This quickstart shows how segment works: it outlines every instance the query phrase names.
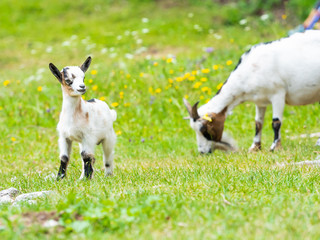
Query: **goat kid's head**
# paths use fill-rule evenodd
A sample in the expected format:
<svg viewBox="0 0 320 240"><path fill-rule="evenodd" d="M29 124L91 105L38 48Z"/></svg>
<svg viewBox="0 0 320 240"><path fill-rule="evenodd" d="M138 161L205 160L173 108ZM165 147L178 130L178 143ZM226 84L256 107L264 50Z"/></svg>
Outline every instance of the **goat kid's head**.
<svg viewBox="0 0 320 240"><path fill-rule="evenodd" d="M224 130L224 124L226 117L226 113L227 107L221 112L217 114L215 113L208 113L201 117L199 116L197 108L199 102L195 103L191 108L191 106L186 99L183 99L185 105L190 116L186 119L190 119L190 126L195 130L198 148L199 153L211 153L213 146L213 142L220 142L222 138L223 128Z"/></svg>
<svg viewBox="0 0 320 240"><path fill-rule="evenodd" d="M87 71L91 63L91 58L90 55L80 67L76 66L72 66L64 67L62 71L60 72L56 66L52 63L49 64L49 68L54 76L56 77L61 84L64 92L71 96L78 96L83 95L86 91L86 87L84 83L85 72Z"/></svg>

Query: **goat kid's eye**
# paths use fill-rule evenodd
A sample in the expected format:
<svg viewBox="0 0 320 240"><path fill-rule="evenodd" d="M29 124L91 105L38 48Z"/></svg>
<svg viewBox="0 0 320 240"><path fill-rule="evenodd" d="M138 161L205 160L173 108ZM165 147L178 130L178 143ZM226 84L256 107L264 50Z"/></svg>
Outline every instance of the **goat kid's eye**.
<svg viewBox="0 0 320 240"><path fill-rule="evenodd" d="M73 82L71 80L67 79L66 82L67 85L71 85Z"/></svg>

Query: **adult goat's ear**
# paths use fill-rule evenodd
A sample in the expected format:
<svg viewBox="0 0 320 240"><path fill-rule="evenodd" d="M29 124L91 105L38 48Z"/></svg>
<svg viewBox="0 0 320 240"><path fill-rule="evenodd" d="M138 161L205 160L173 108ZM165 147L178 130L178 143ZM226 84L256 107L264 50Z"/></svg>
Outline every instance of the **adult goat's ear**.
<svg viewBox="0 0 320 240"><path fill-rule="evenodd" d="M185 106L186 107L189 114L191 118L195 121L200 118L200 117L197 110L197 106L199 102L196 102L191 108L191 106L188 101L184 98L183 97L183 101Z"/></svg>
<svg viewBox="0 0 320 240"><path fill-rule="evenodd" d="M49 66L49 68L53 75L58 79L61 84L62 82L62 75L61 73L53 63L50 63Z"/></svg>
<svg viewBox="0 0 320 240"><path fill-rule="evenodd" d="M81 66L82 67L80 67L83 72L85 73L88 69L91 63L91 57L89 56Z"/></svg>

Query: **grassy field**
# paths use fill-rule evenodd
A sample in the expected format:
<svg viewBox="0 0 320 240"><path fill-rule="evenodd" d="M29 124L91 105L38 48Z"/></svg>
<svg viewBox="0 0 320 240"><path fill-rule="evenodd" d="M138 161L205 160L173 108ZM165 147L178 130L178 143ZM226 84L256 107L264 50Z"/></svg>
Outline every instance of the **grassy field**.
<svg viewBox="0 0 320 240"><path fill-rule="evenodd" d="M263 150L258 153L247 153L254 135L254 104L245 103L235 108L233 114L227 118L225 129L238 141L239 153L227 153L217 151L210 155L199 156L194 132L183 118L188 115L182 101L183 96L192 103L198 101L203 104L211 98L236 65L240 56L254 44L284 37L289 29L299 21L289 8L264 12L264 18L254 14L247 15L232 4L217 5L208 1L189 3L185 1L121 1L117 3L102 0L86 1L17 1L1 0L0 5L0 84L0 159L0 190L15 187L23 193L52 189L57 194L32 206L26 203L19 206L0 205L0 239L61 239L67 237L71 239L120 239L318 239L320 235L319 169L314 167L277 167L277 163L295 162L316 159L320 149L314 146L316 139L292 137L319 131L319 104L302 107L286 107L282 129L283 149L271 154L268 150L273 138L271 123L271 108L267 109L263 138ZM85 99L96 98L105 100L119 115L114 127L118 137L116 148L114 177L104 178L101 147L96 150L95 178L91 181L80 181L81 163L78 146L74 145L67 178L59 182L54 180L60 164L56 128L62 103L61 87L47 67L51 61L59 68L70 65L79 65L90 55L94 59L86 77L87 91ZM36 217L40 214L59 219L60 226L53 229L43 227Z"/></svg>

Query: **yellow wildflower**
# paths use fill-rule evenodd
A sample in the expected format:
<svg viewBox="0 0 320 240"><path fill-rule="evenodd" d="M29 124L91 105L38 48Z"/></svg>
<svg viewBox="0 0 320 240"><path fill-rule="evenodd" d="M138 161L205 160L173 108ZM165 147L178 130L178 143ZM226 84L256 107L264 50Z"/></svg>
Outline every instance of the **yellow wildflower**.
<svg viewBox="0 0 320 240"><path fill-rule="evenodd" d="M202 87L201 90L203 92L209 92L210 90L210 88L208 87Z"/></svg>
<svg viewBox="0 0 320 240"><path fill-rule="evenodd" d="M213 67L211 67L215 70L218 70L219 68L219 66L217 65L213 65Z"/></svg>
<svg viewBox="0 0 320 240"><path fill-rule="evenodd" d="M89 79L89 81L87 82L92 83L93 81L93 79Z"/></svg>
<svg viewBox="0 0 320 240"><path fill-rule="evenodd" d="M209 73L210 71L210 69L206 68L207 69L202 69L201 72L204 73Z"/></svg>
<svg viewBox="0 0 320 240"><path fill-rule="evenodd" d="M0 107L0 111L3 110L3 107Z"/></svg>
<svg viewBox="0 0 320 240"><path fill-rule="evenodd" d="M169 72L169 74L173 74L174 72L174 70L170 69Z"/></svg>
<svg viewBox="0 0 320 240"><path fill-rule="evenodd" d="M200 97L200 100L203 100L204 98L204 96L202 94Z"/></svg>
<svg viewBox="0 0 320 240"><path fill-rule="evenodd" d="M168 58L166 61L167 63L171 63L173 59L172 58Z"/></svg>
<svg viewBox="0 0 320 240"><path fill-rule="evenodd" d="M172 84L174 81L170 78L169 77L168 82Z"/></svg>
<svg viewBox="0 0 320 240"><path fill-rule="evenodd" d="M104 101L105 101L106 98L103 96L99 98L99 100Z"/></svg>
<svg viewBox="0 0 320 240"><path fill-rule="evenodd" d="M42 87L40 86L38 86L37 89L37 91L41 92L42 91Z"/></svg>
<svg viewBox="0 0 320 240"><path fill-rule="evenodd" d="M118 130L117 132L116 130L116 135L121 135L122 133L122 131Z"/></svg>
<svg viewBox="0 0 320 240"><path fill-rule="evenodd" d="M15 137L11 137L11 141L14 142L16 141L16 138Z"/></svg>
<svg viewBox="0 0 320 240"><path fill-rule="evenodd" d="M153 65L154 66L158 66L158 62L154 62Z"/></svg>
<svg viewBox="0 0 320 240"><path fill-rule="evenodd" d="M207 103L211 100L209 99L208 99L204 102Z"/></svg>
<svg viewBox="0 0 320 240"><path fill-rule="evenodd" d="M149 93L153 94L153 88L151 87L150 86L148 90L149 92Z"/></svg>
<svg viewBox="0 0 320 240"><path fill-rule="evenodd" d="M97 74L97 70L92 70L91 73L92 75L96 75Z"/></svg>
<svg viewBox="0 0 320 240"><path fill-rule="evenodd" d="M124 85L124 88L127 89L127 85Z"/></svg>
<svg viewBox="0 0 320 240"><path fill-rule="evenodd" d="M122 99L123 99L124 92L121 91L119 94L121 100Z"/></svg>
<svg viewBox="0 0 320 240"><path fill-rule="evenodd" d="M285 14L284 15L283 13L282 18L284 21L287 17L287 15Z"/></svg>
<svg viewBox="0 0 320 240"><path fill-rule="evenodd" d="M131 75L130 74L126 74L126 78L129 78L127 79L131 78Z"/></svg>
<svg viewBox="0 0 320 240"><path fill-rule="evenodd" d="M208 79L205 77L203 77L199 80L202 82L206 82Z"/></svg>
<svg viewBox="0 0 320 240"><path fill-rule="evenodd" d="M161 93L162 89L161 91L161 88L157 88L156 90L155 88L155 93Z"/></svg>
<svg viewBox="0 0 320 240"><path fill-rule="evenodd" d="M232 60L228 60L226 63L227 66L229 66L233 63Z"/></svg>
<svg viewBox="0 0 320 240"><path fill-rule="evenodd" d="M138 75L141 77L145 76L144 75L144 73L142 72Z"/></svg>
<svg viewBox="0 0 320 240"><path fill-rule="evenodd" d="M3 83L4 86L6 86L10 84L10 80L5 80Z"/></svg>
<svg viewBox="0 0 320 240"><path fill-rule="evenodd" d="M185 73L184 78L188 78L192 75L190 73Z"/></svg>
<svg viewBox="0 0 320 240"><path fill-rule="evenodd" d="M119 105L119 103L118 102L114 102L110 105L113 107L118 107Z"/></svg>
<svg viewBox="0 0 320 240"><path fill-rule="evenodd" d="M216 88L218 90L220 90L223 85L223 83L219 83Z"/></svg>
<svg viewBox="0 0 320 240"><path fill-rule="evenodd" d="M197 75L198 73L198 71L197 70L193 70L191 73L193 74L191 75Z"/></svg>
<svg viewBox="0 0 320 240"><path fill-rule="evenodd" d="M82 99L85 99L85 95L82 95Z"/></svg>
<svg viewBox="0 0 320 240"><path fill-rule="evenodd" d="M182 82L183 80L183 78L181 77L176 77L176 81L178 82Z"/></svg>
<svg viewBox="0 0 320 240"><path fill-rule="evenodd" d="M169 102L170 103L172 103L172 99L170 97Z"/></svg>
<svg viewBox="0 0 320 240"><path fill-rule="evenodd" d="M195 80L195 76L191 76L187 79L190 81L194 81Z"/></svg>
<svg viewBox="0 0 320 240"><path fill-rule="evenodd" d="M179 86L175 86L175 89L179 89Z"/></svg>
<svg viewBox="0 0 320 240"><path fill-rule="evenodd" d="M193 88L199 88L202 84L202 82L196 82L193 86Z"/></svg>
<svg viewBox="0 0 320 240"><path fill-rule="evenodd" d="M96 86L95 84L92 88L93 91L96 91L98 88L97 84Z"/></svg>
<svg viewBox="0 0 320 240"><path fill-rule="evenodd" d="M234 43L234 39L232 37L230 40L230 43Z"/></svg>
<svg viewBox="0 0 320 240"><path fill-rule="evenodd" d="M187 99L190 97L188 95L184 95L184 98Z"/></svg>
<svg viewBox="0 0 320 240"><path fill-rule="evenodd" d="M124 103L124 107L128 107L132 104L129 103Z"/></svg>

